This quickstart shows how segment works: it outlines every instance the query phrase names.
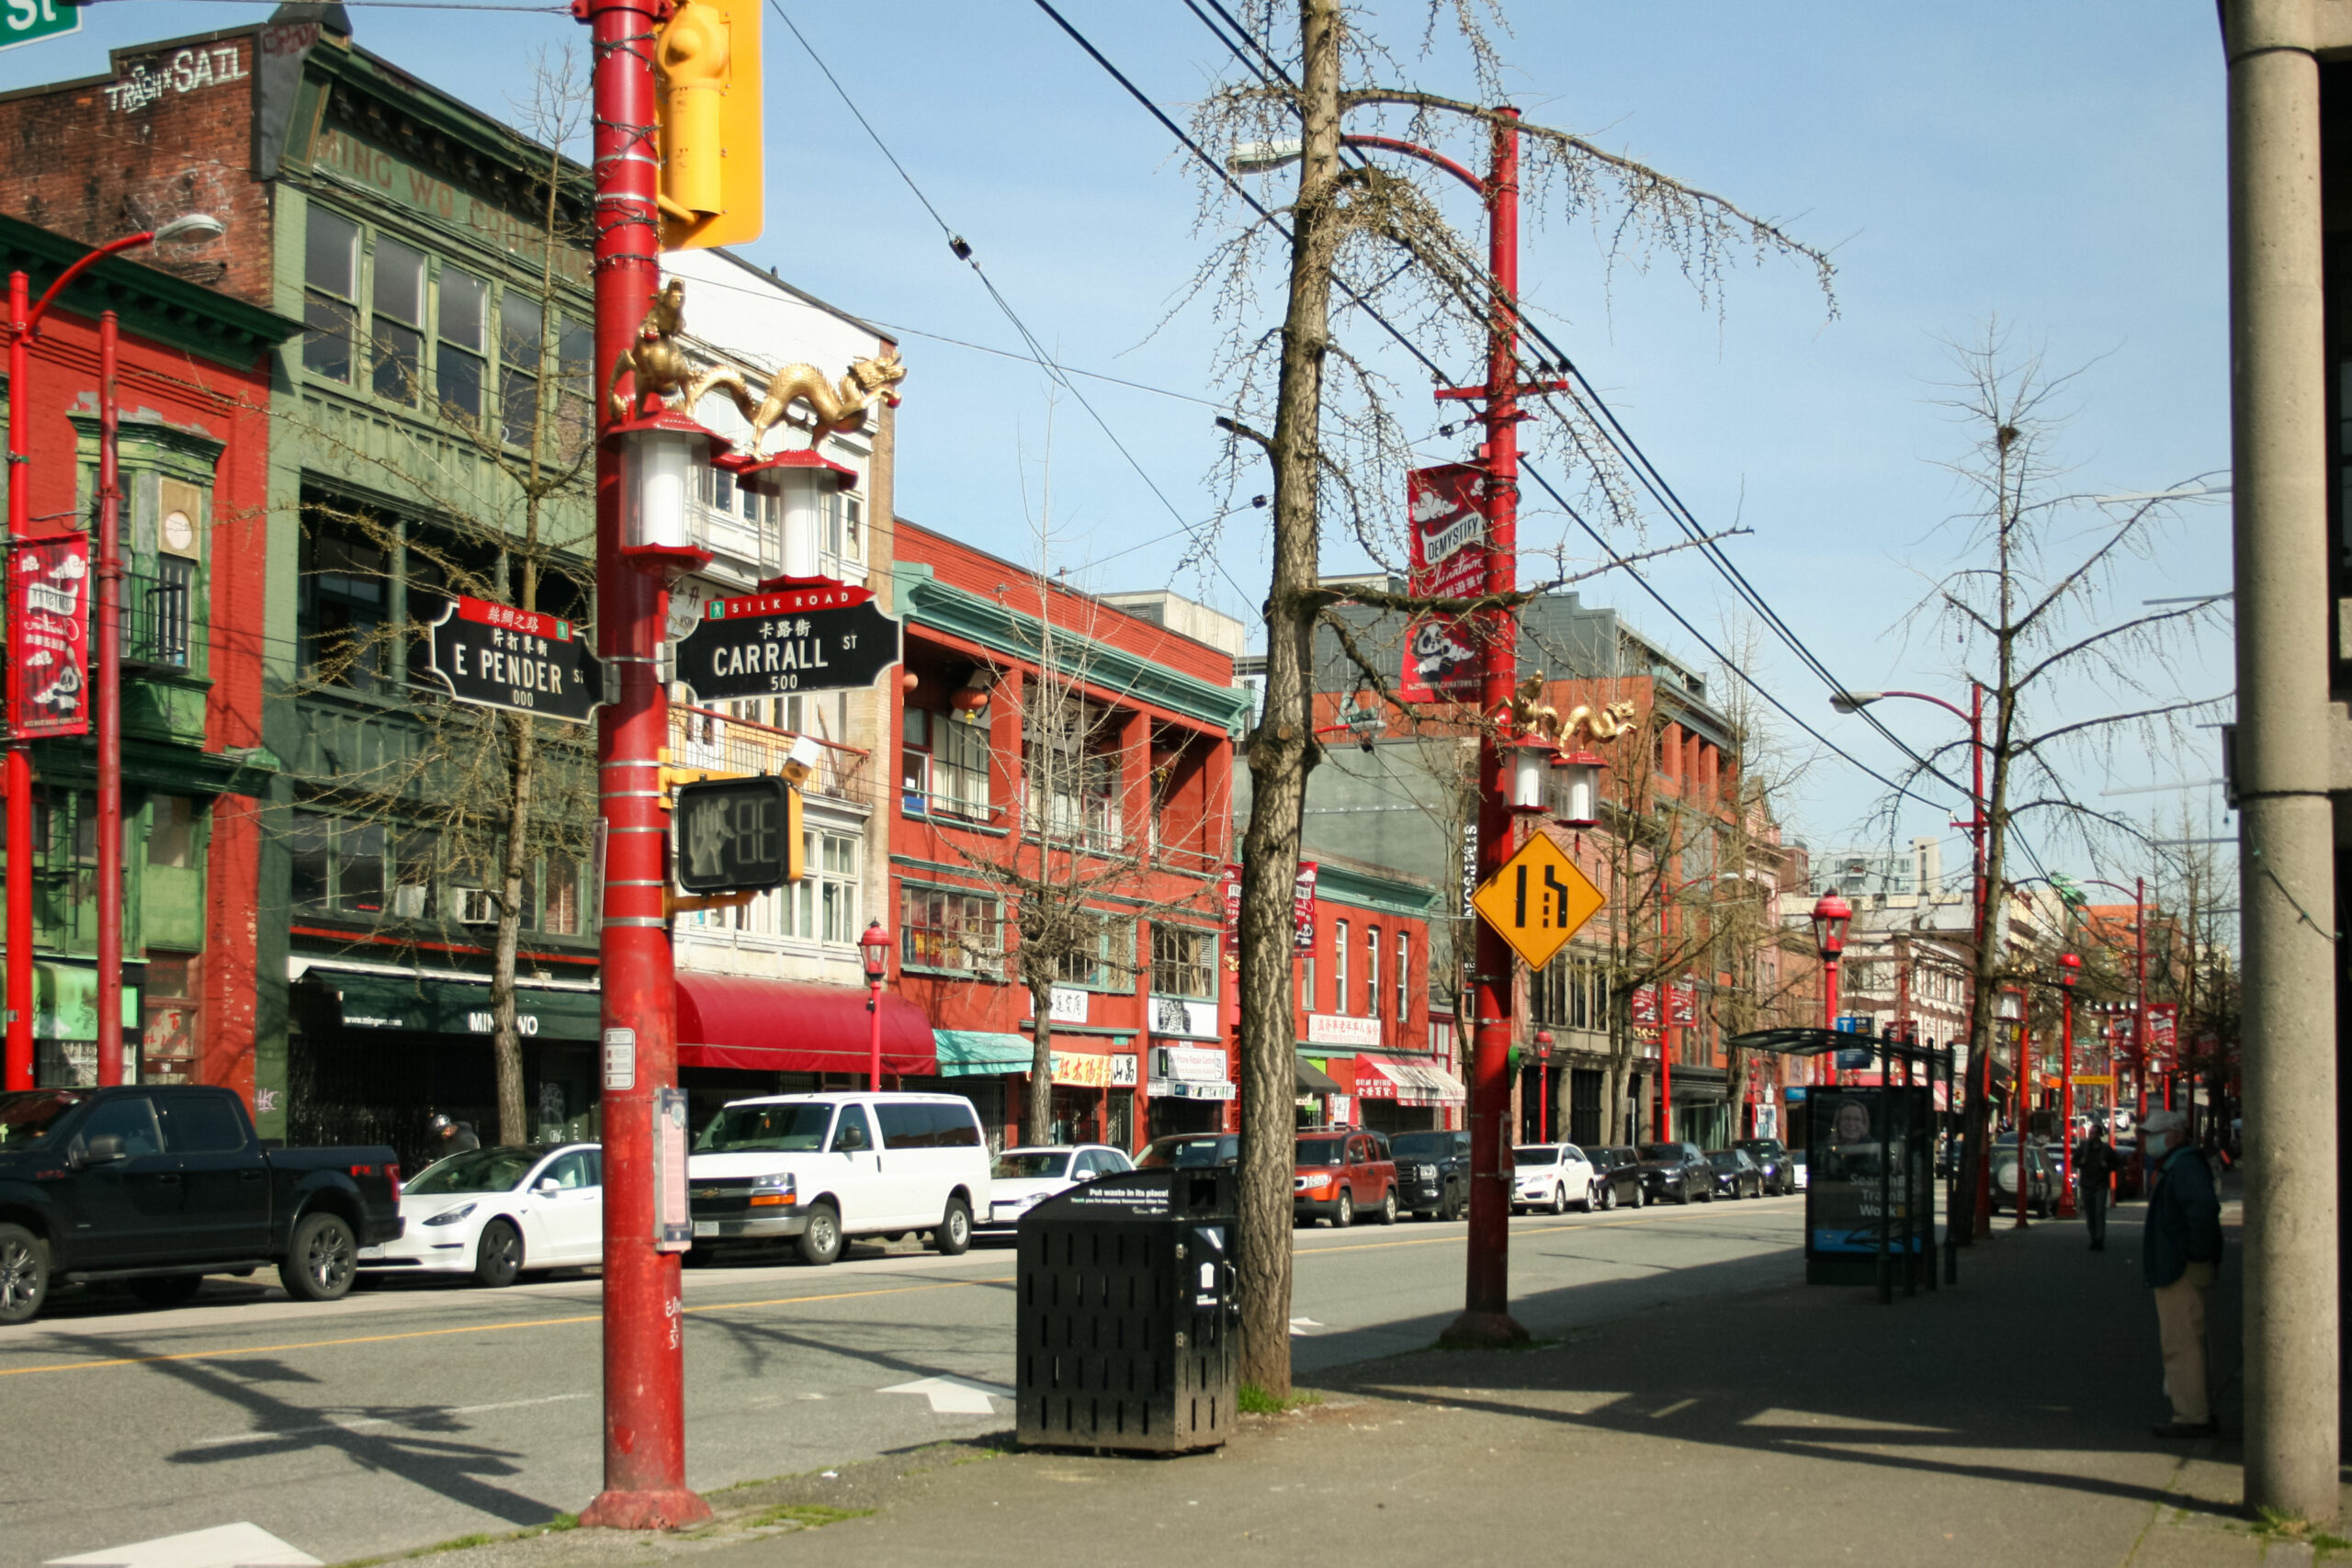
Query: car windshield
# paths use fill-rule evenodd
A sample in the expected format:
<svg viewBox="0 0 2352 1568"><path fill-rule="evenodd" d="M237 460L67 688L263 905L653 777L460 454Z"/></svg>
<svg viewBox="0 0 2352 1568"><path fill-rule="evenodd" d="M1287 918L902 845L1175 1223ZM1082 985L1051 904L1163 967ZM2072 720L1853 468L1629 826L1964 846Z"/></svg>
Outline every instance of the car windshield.
<svg viewBox="0 0 2352 1568"><path fill-rule="evenodd" d="M59 1089L40 1089L0 1095L0 1147L29 1144L43 1138L56 1121L82 1100L79 1095Z"/></svg>
<svg viewBox="0 0 2352 1568"><path fill-rule="evenodd" d="M1556 1146L1549 1145L1516 1146L1513 1151L1514 1164L1518 1166L1533 1166L1559 1164L1560 1151Z"/></svg>
<svg viewBox="0 0 2352 1568"><path fill-rule="evenodd" d="M753 1103L729 1105L704 1129L695 1146L697 1152L769 1151L779 1152L816 1152L821 1149L836 1107L830 1102Z"/></svg>
<svg viewBox="0 0 2352 1568"><path fill-rule="evenodd" d="M1741 1151L1755 1155L1761 1154L1768 1155L1773 1152L1774 1145L1771 1142L1760 1140L1740 1141L1733 1146Z"/></svg>
<svg viewBox="0 0 2352 1568"><path fill-rule="evenodd" d="M1718 1151L1707 1155L1711 1164L1718 1168L1726 1169L1736 1169L1740 1163L1740 1156L1736 1152Z"/></svg>
<svg viewBox="0 0 2352 1568"><path fill-rule="evenodd" d="M1639 1146L1641 1157L1645 1160L1673 1162L1680 1162L1686 1157L1683 1145L1677 1144L1652 1144Z"/></svg>
<svg viewBox="0 0 2352 1568"><path fill-rule="evenodd" d="M1439 1132L1398 1134L1392 1139L1391 1145L1396 1157L1430 1160L1451 1157L1456 1150L1456 1134Z"/></svg>
<svg viewBox="0 0 2352 1568"><path fill-rule="evenodd" d="M1204 1168L1232 1163L1238 1159L1238 1139L1231 1135L1204 1134L1165 1138L1148 1145L1139 1164L1141 1168Z"/></svg>
<svg viewBox="0 0 2352 1568"><path fill-rule="evenodd" d="M1339 1138L1301 1139L1296 1145L1295 1162L1299 1167L1335 1165L1343 1163L1344 1139Z"/></svg>
<svg viewBox="0 0 2352 1568"><path fill-rule="evenodd" d="M420 1195L491 1192L514 1190L548 1150L544 1146L513 1145L469 1150L434 1163L405 1185L405 1192Z"/></svg>
<svg viewBox="0 0 2352 1568"><path fill-rule="evenodd" d="M1049 1179L1061 1178L1066 1174L1072 1156L1069 1151L1011 1152L999 1156L993 1165L992 1175L995 1179Z"/></svg>

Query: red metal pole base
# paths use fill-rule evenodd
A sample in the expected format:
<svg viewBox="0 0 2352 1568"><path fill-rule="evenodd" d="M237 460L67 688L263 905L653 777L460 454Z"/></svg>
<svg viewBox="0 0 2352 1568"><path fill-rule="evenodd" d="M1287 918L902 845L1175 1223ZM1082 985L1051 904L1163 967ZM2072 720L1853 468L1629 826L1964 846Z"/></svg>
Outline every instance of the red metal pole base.
<svg viewBox="0 0 2352 1568"><path fill-rule="evenodd" d="M714 1512L707 1502L692 1491L681 1488L669 1490L608 1491L599 1495L578 1517L582 1527L639 1531L674 1530L710 1520Z"/></svg>
<svg viewBox="0 0 2352 1568"><path fill-rule="evenodd" d="M1532 1336L1508 1313L1464 1311L1439 1336L1439 1347L1451 1349L1511 1348L1531 1343Z"/></svg>

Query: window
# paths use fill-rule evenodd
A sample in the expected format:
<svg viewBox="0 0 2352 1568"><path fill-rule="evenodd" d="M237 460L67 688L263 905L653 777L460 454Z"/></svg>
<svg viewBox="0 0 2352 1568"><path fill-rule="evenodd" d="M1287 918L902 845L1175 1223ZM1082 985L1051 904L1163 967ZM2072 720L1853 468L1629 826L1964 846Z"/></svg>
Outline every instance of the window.
<svg viewBox="0 0 2352 1568"><path fill-rule="evenodd" d="M394 837L395 878L390 911L398 919L427 919L438 913L436 873L440 833L432 829L413 829L398 831Z"/></svg>
<svg viewBox="0 0 2352 1568"><path fill-rule="evenodd" d="M487 359L485 335L488 290L486 281L445 265L439 274L437 288L438 314L435 378L443 414L473 423L481 419Z"/></svg>
<svg viewBox="0 0 2352 1568"><path fill-rule="evenodd" d="M1381 1011L1380 969L1382 952L1382 931L1376 926L1367 928L1365 953L1365 1013L1367 1017L1379 1018Z"/></svg>
<svg viewBox="0 0 2352 1568"><path fill-rule="evenodd" d="M1057 977L1069 984L1101 989L1125 989L1132 984L1134 925L1129 916L1080 916L1087 928L1075 935L1070 950L1057 955Z"/></svg>
<svg viewBox="0 0 2352 1568"><path fill-rule="evenodd" d="M364 535L334 523L322 522L303 534L298 616L304 675L313 680L358 691L372 691L385 670L386 643L383 633L389 598L389 556L380 546Z"/></svg>
<svg viewBox="0 0 2352 1568"><path fill-rule="evenodd" d="M1317 983L1317 967L1313 954L1303 955L1303 971L1301 980L1301 994L1305 1010L1310 1012L1317 1010L1318 1000Z"/></svg>
<svg viewBox="0 0 2352 1568"><path fill-rule="evenodd" d="M226 1095L196 1093L175 1096L167 1103L168 1147L175 1154L237 1152L246 1146L243 1121Z"/></svg>
<svg viewBox="0 0 2352 1568"><path fill-rule="evenodd" d="M1396 935L1394 972L1395 998L1395 1015L1401 1027L1409 1011L1409 935L1401 931Z"/></svg>
<svg viewBox="0 0 2352 1568"><path fill-rule="evenodd" d="M375 243L371 319L372 385L377 396L413 406L419 401L422 389L422 351L425 298L424 280L426 259L423 253L390 236L379 236Z"/></svg>
<svg viewBox="0 0 2352 1568"><path fill-rule="evenodd" d="M1217 932L1157 922L1152 929L1152 966L1151 989L1155 994L1205 999L1215 998L1215 955Z"/></svg>
<svg viewBox="0 0 2352 1568"><path fill-rule="evenodd" d="M505 444L528 448L534 438L539 408L539 375L543 357L544 313L539 300L513 288L503 290L500 308L500 415L502 436Z"/></svg>
<svg viewBox="0 0 2352 1568"><path fill-rule="evenodd" d="M386 829L381 823L363 822L297 807L288 841L292 867L291 901L298 908L359 915L380 915L385 911L386 876Z"/></svg>
<svg viewBox="0 0 2352 1568"><path fill-rule="evenodd" d="M1334 984L1333 1012L1342 1015L1348 1011L1350 924L1344 920L1334 920Z"/></svg>
<svg viewBox="0 0 2352 1568"><path fill-rule="evenodd" d="M551 935L578 935L582 931L582 881L585 868L578 859L560 852L550 852L546 857L546 899L541 929Z"/></svg>
<svg viewBox="0 0 2352 1568"><path fill-rule="evenodd" d="M557 419L558 457L566 463L574 461L582 454L594 433L594 350L593 323L585 320L567 314L560 317L557 335L559 390Z"/></svg>
<svg viewBox="0 0 2352 1568"><path fill-rule="evenodd" d="M84 1125L82 1135L86 1143L107 1136L119 1139L122 1155L130 1157L162 1154L162 1139L151 1100L142 1095L108 1100L100 1104Z"/></svg>
<svg viewBox="0 0 2352 1568"><path fill-rule="evenodd" d="M683 913L677 917L679 927L761 942L764 940L853 944L860 933L859 897L862 840L853 835L811 829L803 833L803 879L759 895L741 908ZM579 930L579 863L551 852L548 858L549 883L547 931L559 931L554 922L561 912L571 922L559 934L575 934ZM570 889L568 901L560 906L558 898Z"/></svg>
<svg viewBox="0 0 2352 1568"><path fill-rule="evenodd" d="M188 796L157 794L150 796L150 815L146 851L149 866L182 869L197 865L195 839L197 815L195 802Z"/></svg>
<svg viewBox="0 0 2352 1568"><path fill-rule="evenodd" d="M993 897L953 889L901 885L901 964L918 968L996 974L999 964L999 917Z"/></svg>
<svg viewBox="0 0 2352 1568"><path fill-rule="evenodd" d="M820 525L820 552L829 559L820 564L831 575L840 575L840 568L855 565L863 560L863 501L854 493L833 492L825 499Z"/></svg>
<svg viewBox="0 0 2352 1568"><path fill-rule="evenodd" d="M1115 852L1124 843L1118 802L1122 760L1118 749L1122 724L1114 711L1073 697L1035 704L1036 720L1024 726L1024 805L1028 818L1026 830L1052 841Z"/></svg>
<svg viewBox="0 0 2352 1568"><path fill-rule="evenodd" d="M357 321L356 290L358 229L356 224L313 205L309 211L306 229L303 366L307 372L346 384L352 380Z"/></svg>
<svg viewBox="0 0 2352 1568"><path fill-rule="evenodd" d="M985 710L970 715L935 713L910 706L905 711L905 736L902 753L902 806L906 811L985 819L989 811L989 736Z"/></svg>

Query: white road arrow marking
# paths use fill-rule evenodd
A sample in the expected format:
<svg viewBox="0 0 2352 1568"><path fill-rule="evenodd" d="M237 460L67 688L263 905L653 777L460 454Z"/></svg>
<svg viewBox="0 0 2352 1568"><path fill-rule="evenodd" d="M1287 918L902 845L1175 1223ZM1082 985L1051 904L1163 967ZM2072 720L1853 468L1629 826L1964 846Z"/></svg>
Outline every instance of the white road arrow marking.
<svg viewBox="0 0 2352 1568"><path fill-rule="evenodd" d="M1311 1318L1300 1317L1289 1319L1289 1332L1292 1337L1309 1337L1314 1330L1317 1330L1328 1326Z"/></svg>
<svg viewBox="0 0 2352 1568"><path fill-rule="evenodd" d="M878 1390L884 1393L922 1394L927 1398L934 1414L992 1415L991 1396L1010 1400L1014 1396L1009 1390L951 1377L931 1377Z"/></svg>
<svg viewBox="0 0 2352 1568"><path fill-rule="evenodd" d="M242 1522L50 1561L50 1568L320 1568L321 1560L301 1551L251 1523Z"/></svg>

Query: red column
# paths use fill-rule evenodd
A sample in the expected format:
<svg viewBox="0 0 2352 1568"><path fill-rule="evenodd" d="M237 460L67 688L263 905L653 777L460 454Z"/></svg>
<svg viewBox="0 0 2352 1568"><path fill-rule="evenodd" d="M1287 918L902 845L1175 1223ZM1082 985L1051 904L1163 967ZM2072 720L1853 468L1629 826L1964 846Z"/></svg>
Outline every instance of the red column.
<svg viewBox="0 0 2352 1568"><path fill-rule="evenodd" d="M124 1044L121 1012L123 892L123 837L121 777L119 493L117 388L119 337L116 312L103 312L99 327L99 507L96 578L96 793L97 796L96 1077L101 1087L124 1083Z"/></svg>
<svg viewBox="0 0 2352 1568"><path fill-rule="evenodd" d="M2069 987L2062 995L2062 1094L2061 1187L2057 1212L2063 1216L2072 1216L2077 1212L2073 1188L2072 1156L2074 1100L2074 1047L2072 1020L2072 991Z"/></svg>
<svg viewBox="0 0 2352 1568"><path fill-rule="evenodd" d="M1527 1337L1509 1313L1508 1232L1510 1184L1503 1124L1510 1097L1509 1065L1513 955L1496 930L1476 920L1475 1035L1469 1100L1473 1175L1464 1311L1447 1331L1449 1339L1507 1344ZM1506 593L1516 591L1517 412L1516 313L1518 231L1518 131L1498 125L1493 128L1491 173L1485 191L1489 220L1489 271L1493 281L1487 373L1484 410L1488 592ZM1512 852L1512 816L1508 807L1508 757L1490 724L1482 734L1478 754L1480 881L1498 872ZM1490 717L1508 713L1516 681L1516 615L1501 611L1487 615L1481 710Z"/></svg>
<svg viewBox="0 0 2352 1568"><path fill-rule="evenodd" d="M596 465L598 652L617 675L618 701L598 710L599 807L606 839L601 966L603 1044L605 1486L581 1516L584 1525L623 1529L673 1529L709 1517L711 1509L684 1485L680 1259L655 1250L653 1091L675 1084L675 998L665 911L664 813L661 810L657 757L667 740L665 694L654 673L664 593L658 581L631 569L621 555L619 457L600 445ZM575 12L592 26L594 116L595 338L598 366L614 366L628 350L658 283L657 141L652 62L657 27L668 13L668 0L575 0Z"/></svg>
<svg viewBox="0 0 2352 1568"><path fill-rule="evenodd" d="M22 741L7 745L6 760L6 915L5 1088L12 1091L34 1086L33 1002L33 853L31 784L28 750ZM28 280L22 271L12 273L9 281L7 531L14 537L29 533L28 381ZM20 672L11 660L7 676L8 705L14 709ZM0 574L7 588L13 615L13 571Z"/></svg>

